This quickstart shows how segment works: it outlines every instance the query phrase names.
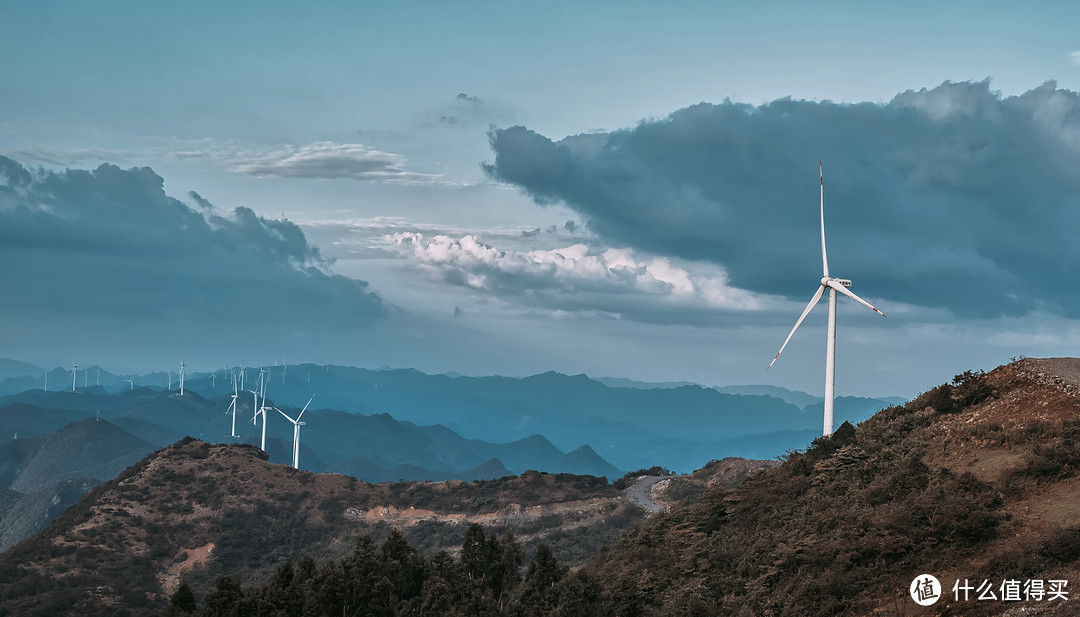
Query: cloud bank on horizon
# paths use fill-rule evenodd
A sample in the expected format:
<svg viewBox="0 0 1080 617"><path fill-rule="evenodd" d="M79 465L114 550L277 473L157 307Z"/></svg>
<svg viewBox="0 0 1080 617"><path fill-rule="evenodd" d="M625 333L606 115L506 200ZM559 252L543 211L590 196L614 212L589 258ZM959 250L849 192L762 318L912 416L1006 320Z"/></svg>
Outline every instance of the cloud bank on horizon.
<svg viewBox="0 0 1080 617"><path fill-rule="evenodd" d="M0 260L13 265L4 271L5 310L25 314L49 311L59 314L120 316L139 319L165 318L175 326L242 323L272 325L307 323L347 327L368 325L393 310L364 281L328 273L328 263L293 222L265 218L242 206L225 215L194 191L188 195L195 207L165 194L162 178L147 166L125 170L106 163L91 171L78 169L55 171L28 169L15 160L0 155Z"/></svg>
<svg viewBox="0 0 1080 617"><path fill-rule="evenodd" d="M1068 282L1080 266L1080 243L1074 242L1080 219L1080 96L1050 82L1017 96L1002 97L987 81L952 83L899 94L886 104L850 104L784 99L758 106L730 102L695 105L624 130L575 135L556 141L521 126L491 130L495 160L484 167L490 177L519 187L540 204L562 203L581 214L591 231L608 243L658 255L719 264L734 288L806 301L820 275L817 194L817 159L824 159L826 221L831 271L854 281L862 296L945 310L962 317L990 318L1042 312L1080 317L1080 289Z"/></svg>

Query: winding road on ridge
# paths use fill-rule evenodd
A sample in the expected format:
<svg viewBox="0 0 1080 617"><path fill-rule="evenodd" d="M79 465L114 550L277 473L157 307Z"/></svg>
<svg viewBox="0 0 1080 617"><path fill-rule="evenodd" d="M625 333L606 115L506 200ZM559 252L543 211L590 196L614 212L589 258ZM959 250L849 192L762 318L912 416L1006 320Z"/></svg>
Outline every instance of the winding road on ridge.
<svg viewBox="0 0 1080 617"><path fill-rule="evenodd" d="M655 513L661 511L664 507L653 499L651 495L651 490L654 485L663 480L672 478L676 476L645 476L640 478L625 490L626 497L633 503L645 509L650 513Z"/></svg>

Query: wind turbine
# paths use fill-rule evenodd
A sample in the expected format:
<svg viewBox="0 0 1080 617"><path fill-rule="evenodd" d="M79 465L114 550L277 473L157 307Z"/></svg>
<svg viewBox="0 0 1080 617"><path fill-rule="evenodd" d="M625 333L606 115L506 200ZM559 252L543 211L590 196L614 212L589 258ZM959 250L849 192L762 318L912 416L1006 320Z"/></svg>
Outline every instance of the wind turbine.
<svg viewBox="0 0 1080 617"><path fill-rule="evenodd" d="M256 423L258 417L261 413L263 421L261 432L261 442L260 447L265 453L266 425L267 419L265 401L265 380L264 382L265 373L260 370L260 383L259 387L262 397L262 405L258 405L259 392L251 391L254 396L255 413L253 417L253 424Z"/></svg>
<svg viewBox="0 0 1080 617"><path fill-rule="evenodd" d="M78 363L73 363L72 376L73 374L72 391L73 392L75 392L76 388L76 379Z"/></svg>
<svg viewBox="0 0 1080 617"><path fill-rule="evenodd" d="M130 390L133 390L133 379L127 379L130 385Z"/></svg>
<svg viewBox="0 0 1080 617"><path fill-rule="evenodd" d="M300 427L307 423L301 422L300 419L312 401L315 395L314 393L295 420L276 407L273 408L276 410L293 424L294 428L293 443L293 467L298 470L299 454L299 447Z"/></svg>
<svg viewBox="0 0 1080 617"><path fill-rule="evenodd" d="M235 374L233 378L234 384L234 393L232 396L232 401L230 407L232 414L232 428L231 435L234 439L238 436L236 433L235 425L238 394L237 384ZM229 413L228 409L225 413Z"/></svg>
<svg viewBox="0 0 1080 617"><path fill-rule="evenodd" d="M847 289L851 285L851 281L830 276L827 259L825 235L823 196L823 173L820 158L819 161L819 175L821 187L821 204L820 208L821 226L821 240L823 272L819 287L802 313L766 371L767 372L779 357L799 326L821 298L825 290L829 290L829 309L827 337L823 435L828 436L833 432L835 352L836 316L837 291L845 295L885 317L885 314Z"/></svg>
<svg viewBox="0 0 1080 617"><path fill-rule="evenodd" d="M212 380L212 389L216 389L216 370L212 372L210 376Z"/></svg>
<svg viewBox="0 0 1080 617"><path fill-rule="evenodd" d="M48 391L47 386L48 370L46 370L44 374L44 391L46 392Z"/></svg>
<svg viewBox="0 0 1080 617"><path fill-rule="evenodd" d="M179 378L180 396L183 396L184 390L184 372L185 364L181 361L179 365Z"/></svg>

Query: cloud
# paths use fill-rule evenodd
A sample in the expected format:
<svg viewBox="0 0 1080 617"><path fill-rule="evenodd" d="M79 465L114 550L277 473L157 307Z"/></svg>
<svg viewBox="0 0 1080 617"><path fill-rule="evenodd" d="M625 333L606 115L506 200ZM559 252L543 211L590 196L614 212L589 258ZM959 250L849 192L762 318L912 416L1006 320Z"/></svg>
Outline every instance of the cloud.
<svg viewBox="0 0 1080 617"><path fill-rule="evenodd" d="M605 313L627 319L657 323L713 323L722 312L754 310L763 307L764 299L727 285L723 272L711 266L705 274L693 273L663 257L640 259L629 249L596 249L583 243L547 250L514 251L498 249L483 243L473 234L456 238L440 235L429 238L414 232L402 232L386 236L387 240L442 281L491 296L563 311Z"/></svg>
<svg viewBox="0 0 1080 617"><path fill-rule="evenodd" d="M1080 51L1075 51L1077 52L1072 52L1069 56L1071 60L1074 64L1080 65Z"/></svg>
<svg viewBox="0 0 1080 617"><path fill-rule="evenodd" d="M540 204L564 203L581 214L589 229L609 243L690 260L706 260L723 266L731 285L754 292L800 299L811 294L820 276L818 226L818 158L824 159L826 220L831 273L853 279L858 294L881 299L887 313L889 300L945 309L959 315L989 317L1027 314L1035 310L1080 316L1080 287L1069 284L1080 266L1080 245L1074 238L1080 227L1080 103L1076 92L1058 89L1052 81L1018 96L1003 97L984 82L944 83L936 88L903 92L886 104L842 104L785 99L758 106L730 102L695 105L621 131L570 136L557 142L521 126L495 130L490 135L495 160L484 167L491 178L518 186Z"/></svg>
<svg viewBox="0 0 1080 617"><path fill-rule="evenodd" d="M5 293L4 312L9 316L48 312L79 316L120 316L137 320L169 320L177 329L194 324L235 327L241 324L283 325L310 321L344 327L357 327L372 323L392 310L364 282L332 274L318 249L310 245L301 229L289 221L265 219L246 207L224 214L195 192L189 193L195 208L165 194L161 177L148 167L124 169L105 163L93 170L69 169L61 172L27 169L15 160L0 156L0 255L5 263L19 266L6 268L3 278Z"/></svg>
<svg viewBox="0 0 1080 617"><path fill-rule="evenodd" d="M281 177L323 179L346 179L376 181L406 181L410 182L439 179L437 175L420 174L404 170L405 159L401 155L373 150L359 144L339 144L331 142L318 142L305 146L284 148L248 159L241 158L233 162L233 169L239 173L262 177L272 176Z"/></svg>

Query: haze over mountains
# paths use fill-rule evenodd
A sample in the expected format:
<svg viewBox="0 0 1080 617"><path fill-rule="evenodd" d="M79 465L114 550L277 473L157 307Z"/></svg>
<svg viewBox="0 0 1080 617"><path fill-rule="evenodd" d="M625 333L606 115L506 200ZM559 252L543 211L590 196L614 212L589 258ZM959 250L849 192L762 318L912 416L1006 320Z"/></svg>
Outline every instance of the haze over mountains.
<svg viewBox="0 0 1080 617"><path fill-rule="evenodd" d="M509 443L540 435L563 454L587 446L617 469L628 470L658 465L684 472L701 467L711 459L727 456L769 458L804 446L820 433L821 397L769 386L736 386L709 388L694 384L653 384L548 372L524 378L429 375L410 369L372 370L349 367L303 364L268 367L268 398L279 406L303 407L313 392L317 395L306 417L312 419L302 432L302 462L336 458L312 447L321 439L335 440L317 419L326 409L369 416L388 413L394 420L409 422L429 438L440 431L428 426L440 424L468 440ZM120 391L134 386L167 387L170 375L164 372L138 376L120 376L92 367L79 367L76 384L80 391L99 383L103 391ZM233 388L224 368L213 373L188 373L184 386L225 409ZM0 394L11 395L43 386L45 369L28 365L0 364ZM837 425L844 420L858 422L898 399L837 398ZM70 389L72 371L58 367L48 371L49 389ZM229 427L216 423L185 434L212 440L227 436ZM282 417L270 417L270 433L283 442L291 441L291 428ZM244 388L253 389L258 378L258 369L247 367ZM497 458L513 472L517 465L492 450L490 458ZM240 400L250 419L251 394L242 394ZM328 445L335 452L354 446L339 441ZM368 461L383 467L402 462ZM176 372L171 375L174 389L179 385ZM347 416L329 416L345 423ZM469 466L485 463L487 459L473 461Z"/></svg>

